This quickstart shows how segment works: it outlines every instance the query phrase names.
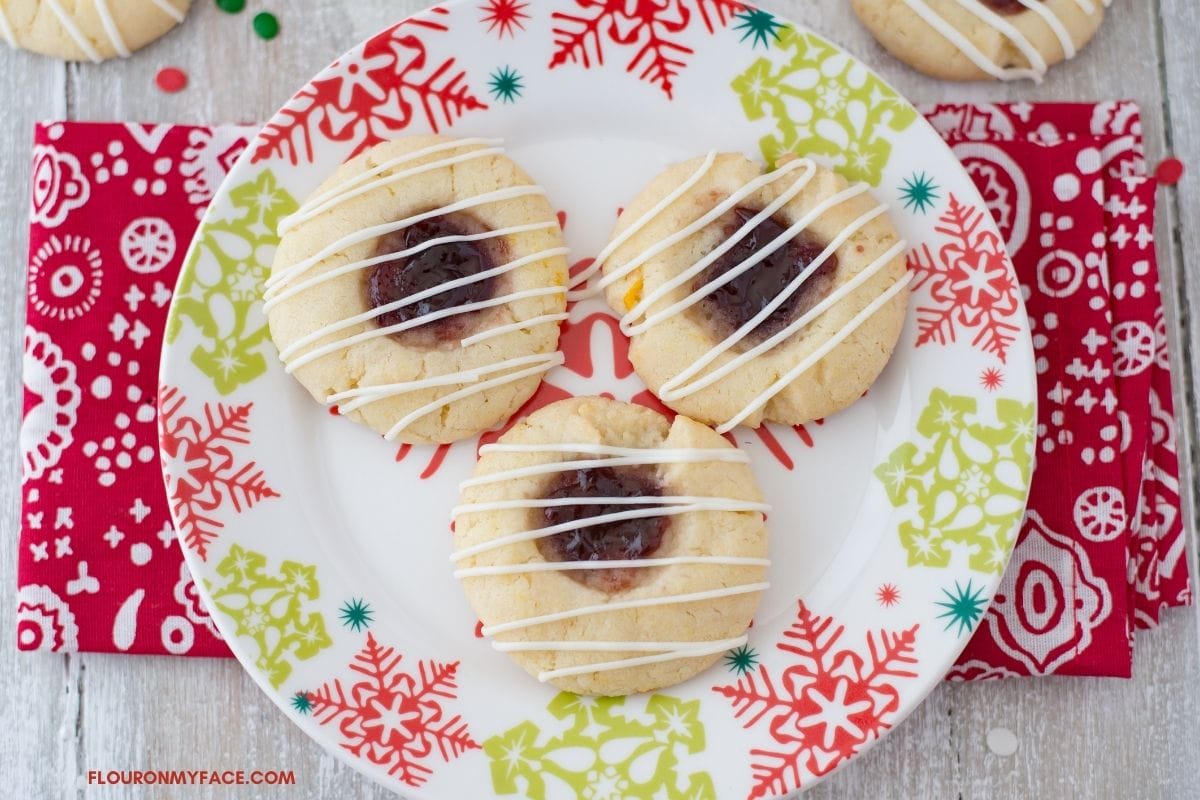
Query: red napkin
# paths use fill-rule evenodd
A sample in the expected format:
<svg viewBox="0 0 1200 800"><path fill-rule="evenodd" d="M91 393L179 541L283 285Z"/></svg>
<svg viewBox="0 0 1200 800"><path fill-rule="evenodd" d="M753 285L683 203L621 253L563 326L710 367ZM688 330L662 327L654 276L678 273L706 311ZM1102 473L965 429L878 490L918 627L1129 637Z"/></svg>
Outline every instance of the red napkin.
<svg viewBox="0 0 1200 800"><path fill-rule="evenodd" d="M217 187L245 147L253 129L77 123L39 125L35 135L24 366L24 417L20 438L23 466L23 509L18 571L18 647L33 650L229 655L186 570L170 521L158 457L155 407L160 346L172 290L197 223Z"/></svg>
<svg viewBox="0 0 1200 800"><path fill-rule="evenodd" d="M1044 674L1130 676L1134 628L1156 625L1161 607L1191 602L1181 518L1169 364L1153 235L1156 182L1146 177L1139 111L1131 102L1095 104L937 105L924 111L970 172L1003 232L1020 280L1034 334L1039 388L1037 460L1028 510L1013 556L991 608L949 677L967 679Z"/></svg>
<svg viewBox="0 0 1200 800"><path fill-rule="evenodd" d="M1152 240L1154 184L1144 177L1136 109L1129 103L1094 106L940 106L928 112L965 161L1010 240L1039 340L1042 442L1030 516L1000 595L953 676L961 679L1037 673L1129 675L1132 623L1154 625L1160 607L1189 601L1166 346ZM174 545L155 448L154 397L162 326L182 257L206 203L252 132L246 129L59 123L37 128L25 364L24 503L19 563L18 644L23 649L226 655Z"/></svg>

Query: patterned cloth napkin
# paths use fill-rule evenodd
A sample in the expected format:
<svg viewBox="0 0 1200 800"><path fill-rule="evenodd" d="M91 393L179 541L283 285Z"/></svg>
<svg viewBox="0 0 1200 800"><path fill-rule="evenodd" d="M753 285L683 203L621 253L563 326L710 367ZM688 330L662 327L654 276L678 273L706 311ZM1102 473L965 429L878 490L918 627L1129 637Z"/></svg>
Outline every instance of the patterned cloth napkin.
<svg viewBox="0 0 1200 800"><path fill-rule="evenodd" d="M1146 176L1139 110L1132 102L1093 104L939 105L924 110L975 180L1007 240L1033 327L1039 388L1037 460L1028 511L1015 550L995 599L950 678L967 679L1045 674L1130 676L1134 629L1156 626L1161 608L1191 602L1179 497L1179 475L1166 334L1153 236L1156 181ZM966 313L987 314L987 298L983 296ZM920 280L923 265L918 257L909 260ZM999 374L980 377L987 387Z"/></svg>
<svg viewBox="0 0 1200 800"><path fill-rule="evenodd" d="M952 678L969 679L1048 673L1127 676L1130 672L1132 629L1156 624L1160 608L1190 600L1178 499L1178 475L1165 334L1153 247L1154 181L1145 178L1137 110L1131 103L1098 105L940 106L927 111L974 176L1010 243L1034 325L1039 359L1041 444L1030 512L1000 592ZM245 128L56 123L38 127L35 145L24 369L25 415L21 433L24 501L19 561L18 646L30 650L228 655L193 586L174 538L156 455L155 406L158 355L172 288L198 218L254 131ZM913 202L938 189L932 180L912 186ZM917 251L909 264L920 275L932 256ZM987 314L987 296L979 295L967 313ZM998 388L1003 374L980 376L988 388ZM931 325L926 336L946 335Z"/></svg>

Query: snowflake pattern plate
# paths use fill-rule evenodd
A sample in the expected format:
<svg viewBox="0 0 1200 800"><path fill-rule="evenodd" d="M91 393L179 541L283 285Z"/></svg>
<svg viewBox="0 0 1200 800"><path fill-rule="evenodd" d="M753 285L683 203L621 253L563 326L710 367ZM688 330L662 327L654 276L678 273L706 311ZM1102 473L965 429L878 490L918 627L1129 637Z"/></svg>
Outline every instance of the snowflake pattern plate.
<svg viewBox="0 0 1200 800"><path fill-rule="evenodd" d="M862 752L903 719L942 678L987 608L1012 547L1028 490L1034 429L1034 366L1029 327L1002 237L965 170L913 108L862 64L816 34L733 0L546 0L473 0L431 9L381 32L320 73L267 125L221 187L191 247L172 308L162 366L162 453L166 482L196 588L240 662L302 729L357 768L413 798L770 798L809 787ZM396 447L320 408L285 374L268 339L259 296L276 244L275 226L341 162L381 139L428 131L504 137L512 155L538 177L558 206L576 263L599 251L621 203L668 163L719 147L772 159L799 150L870 186L892 209L916 277L912 309L894 360L868 395L848 410L817 424L735 431L772 506L774 568L748 643L693 680L649 696L596 700L560 694L530 678L485 642L450 569L449 511L476 455L476 441L440 447ZM550 374L525 411L573 394L600 394L656 405L628 364L626 343L602 305L591 301L574 306L562 340L567 363Z"/></svg>

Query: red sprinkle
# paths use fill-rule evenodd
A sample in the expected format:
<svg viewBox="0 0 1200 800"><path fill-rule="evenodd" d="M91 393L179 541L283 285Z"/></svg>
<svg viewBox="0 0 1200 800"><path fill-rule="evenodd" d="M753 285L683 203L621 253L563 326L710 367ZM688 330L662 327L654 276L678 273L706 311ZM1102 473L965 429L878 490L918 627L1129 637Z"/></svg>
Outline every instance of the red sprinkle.
<svg viewBox="0 0 1200 800"><path fill-rule="evenodd" d="M158 88L165 93L176 93L181 91L188 85L188 75L182 70L175 67L166 67L159 70L156 76L155 81Z"/></svg>
<svg viewBox="0 0 1200 800"><path fill-rule="evenodd" d="M1182 178L1184 173L1184 166L1181 160L1173 156L1162 161L1156 169L1155 176L1160 184L1171 186L1178 184Z"/></svg>

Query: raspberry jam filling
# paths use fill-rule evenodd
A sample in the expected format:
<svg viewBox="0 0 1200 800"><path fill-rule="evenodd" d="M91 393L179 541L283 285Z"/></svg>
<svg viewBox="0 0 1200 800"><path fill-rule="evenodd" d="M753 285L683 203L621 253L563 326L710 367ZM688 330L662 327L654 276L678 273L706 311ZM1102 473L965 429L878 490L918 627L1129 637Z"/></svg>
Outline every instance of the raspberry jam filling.
<svg viewBox="0 0 1200 800"><path fill-rule="evenodd" d="M1012 15L1027 10L1027 7L1017 0L982 0L983 3L992 10L1005 15ZM1039 2L1044 2L1044 0L1039 0Z"/></svg>
<svg viewBox="0 0 1200 800"><path fill-rule="evenodd" d="M696 307L716 325L720 335L728 336L757 315L821 254L825 247L802 232L761 261L704 297ZM832 289L838 262L835 253L831 255L776 309L748 334L750 340L762 340L778 332L821 301ZM790 227L773 216L761 222L695 279L692 287L694 291L728 272L759 251ZM760 210L738 207L724 218L724 235L730 237Z"/></svg>
<svg viewBox="0 0 1200 800"><path fill-rule="evenodd" d="M412 255L379 263L370 269L366 282L367 299L372 308L377 308L461 278L472 276L497 266L487 246L497 244L496 240L436 244ZM467 214L451 213L423 221L381 237L373 255L377 257L410 249L434 239L483 233L490 229ZM495 292L496 277L476 281L426 297L375 318L376 325L385 327L407 322L436 312L492 298ZM418 336L425 340L458 340L469 329L474 312L445 317L395 335L403 337Z"/></svg>
<svg viewBox="0 0 1200 800"><path fill-rule="evenodd" d="M653 555L661 546L668 523L666 516L619 521L568 530L536 540L540 553L547 561L601 561L641 559ZM568 471L558 475L543 496L548 499L570 498L641 497L661 497L661 487L651 474L639 468L600 468ZM635 568L564 570L569 577L589 587L611 592L629 588L637 581L640 570ZM549 507L542 510L544 526L552 526L635 509L640 507L604 503L592 505L572 505Z"/></svg>

